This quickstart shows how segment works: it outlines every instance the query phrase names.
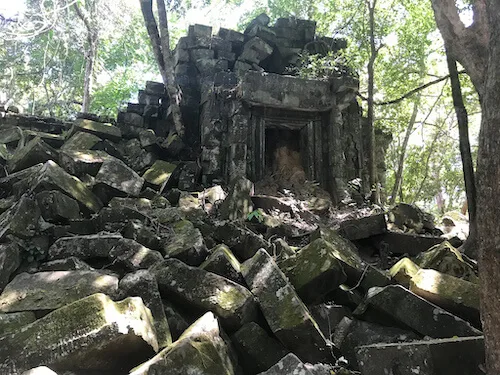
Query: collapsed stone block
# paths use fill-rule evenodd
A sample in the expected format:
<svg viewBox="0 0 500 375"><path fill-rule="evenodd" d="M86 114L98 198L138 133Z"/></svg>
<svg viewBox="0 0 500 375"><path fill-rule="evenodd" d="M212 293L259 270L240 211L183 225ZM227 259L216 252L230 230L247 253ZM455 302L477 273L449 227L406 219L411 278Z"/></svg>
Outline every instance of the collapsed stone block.
<svg viewBox="0 0 500 375"><path fill-rule="evenodd" d="M290 353L284 357L278 362L273 366L266 371L257 375L283 375L294 374L309 375L313 375L306 367L302 361L294 354Z"/></svg>
<svg viewBox="0 0 500 375"><path fill-rule="evenodd" d="M479 285L433 270L425 269L421 269L410 279L410 290L414 293L439 306L471 322L475 325L479 326L479 309L480 303L479 299L480 293Z"/></svg>
<svg viewBox="0 0 500 375"><path fill-rule="evenodd" d="M66 221L70 219L78 219L80 216L80 211L78 202L60 191L55 190L53 191L47 191L41 192L36 195L36 200L41 211L41 214L45 221L58 223Z"/></svg>
<svg viewBox="0 0 500 375"><path fill-rule="evenodd" d="M464 337L460 338L453 338L411 342L407 343L378 344L358 347L357 354L359 366L363 374L386 374L397 373L401 375L440 375L444 374L465 375L484 375L483 371L485 359L483 337Z"/></svg>
<svg viewBox="0 0 500 375"><path fill-rule="evenodd" d="M39 136L30 141L23 147L17 150L8 162L9 171L14 172L22 170L33 166L39 163L43 163L52 160L58 160L58 152L45 143Z"/></svg>
<svg viewBox="0 0 500 375"><path fill-rule="evenodd" d="M372 236L381 234L387 232L387 227L385 218L385 214L381 214L373 215L357 219L348 220L341 222L340 227L340 234L344 237L352 241L371 237Z"/></svg>
<svg viewBox="0 0 500 375"><path fill-rule="evenodd" d="M17 244L12 242L0 244L0 293L8 283L11 277L21 264L21 250Z"/></svg>
<svg viewBox="0 0 500 375"><path fill-rule="evenodd" d="M35 321L36 317L34 313L30 311L22 311L24 312L4 313L0 313L0 337L12 332L18 331L23 327Z"/></svg>
<svg viewBox="0 0 500 375"><path fill-rule="evenodd" d="M154 277L149 271L144 270L140 270L133 273L127 274L120 280L119 285L120 291L124 296L135 297L141 297L146 307L151 311L157 338L159 348L161 349L166 347L172 343L172 339L168 323L163 306L157 283Z"/></svg>
<svg viewBox="0 0 500 375"><path fill-rule="evenodd" d="M96 184L95 188L101 194L98 194L107 198L112 194L114 196L118 195L127 196L138 196L142 189L145 180L141 177L124 163L121 161L116 159L114 160L105 160L96 176Z"/></svg>
<svg viewBox="0 0 500 375"><path fill-rule="evenodd" d="M253 257L242 264L242 273L248 286L257 299L261 309L271 330L286 347L302 359L313 363L320 362L331 362L333 359L324 337L309 311L297 295L294 289L285 276L266 251L260 249Z"/></svg>
<svg viewBox="0 0 500 375"><path fill-rule="evenodd" d="M240 269L241 265L229 248L224 245L218 245L217 247L211 250L209 256L199 267L207 271L220 275L241 285L246 285Z"/></svg>
<svg viewBox="0 0 500 375"><path fill-rule="evenodd" d="M88 150L92 150L98 143L103 140L96 135L81 131L79 131L72 135L64 144L61 148L61 151L69 151Z"/></svg>
<svg viewBox="0 0 500 375"><path fill-rule="evenodd" d="M262 248L270 251L271 244L263 238L255 233L244 227L232 222L225 221L223 222L215 223L212 235L218 242L223 243L229 247L240 261L246 260L254 256L257 251Z"/></svg>
<svg viewBox="0 0 500 375"><path fill-rule="evenodd" d="M141 269L146 269L162 261L163 257L160 252L150 249L131 239L126 238L122 238L113 246L108 255L108 258L117 264L129 271L135 271Z"/></svg>
<svg viewBox="0 0 500 375"><path fill-rule="evenodd" d="M189 265L198 266L204 261L208 254L208 250L205 244L202 234L190 221L183 220L173 224L173 233L163 247L164 252L166 257L179 259Z"/></svg>
<svg viewBox="0 0 500 375"><path fill-rule="evenodd" d="M59 156L59 162L62 168L71 174L77 177L81 177L85 175L96 176L104 161L108 160L112 160L115 158L104 151L76 150L63 150Z"/></svg>
<svg viewBox="0 0 500 375"><path fill-rule="evenodd" d="M108 123L102 123L89 120L85 119L76 119L74 123L74 127L71 133L72 134L77 131L81 131L96 135L100 138L104 139L108 139L115 142L119 142L122 136L121 132L119 128Z"/></svg>
<svg viewBox="0 0 500 375"><path fill-rule="evenodd" d="M251 322L246 324L230 337L238 353L241 360L241 364L247 373L252 374L256 374L268 369L289 353L277 340L269 336L264 329L254 322Z"/></svg>
<svg viewBox="0 0 500 375"><path fill-rule="evenodd" d="M334 333L337 326L345 317L351 317L352 313L347 307L340 305L322 304L317 305L308 307L313 317L317 323L324 336L328 339L333 340Z"/></svg>
<svg viewBox="0 0 500 375"><path fill-rule="evenodd" d="M26 238L33 237L37 232L40 227L41 222L41 212L35 200L27 196L29 195L23 195L19 201L9 210L0 215L0 238L5 238L7 235L12 234L20 238Z"/></svg>
<svg viewBox="0 0 500 375"><path fill-rule="evenodd" d="M456 336L462 337L469 336L478 336L482 333L473 327L467 322L418 296L401 286L392 285L381 288L374 288L370 289L363 304L359 306L354 315L358 316L365 320L377 321L385 317L391 320L386 325L399 324L410 328L424 336L429 336L433 338L444 338ZM374 311L370 312L373 307Z"/></svg>
<svg viewBox="0 0 500 375"><path fill-rule="evenodd" d="M89 235L70 237L64 237L60 238L49 248L48 255L48 260L62 259L74 256L82 260L97 258L108 258L110 252L118 243L122 238L122 236L118 234L92 234L94 235Z"/></svg>
<svg viewBox="0 0 500 375"><path fill-rule="evenodd" d="M106 275L96 271L56 271L54 272L40 272L32 274L24 273L18 274L5 288L0 296L0 312L7 312L30 311L40 312L44 310L54 310L80 299L96 293L104 293L112 297L115 296L118 290L118 278L113 276Z"/></svg>
<svg viewBox="0 0 500 375"><path fill-rule="evenodd" d="M65 193L79 202L80 204L91 212L98 212L102 207L102 202L77 178L67 173L53 161L48 161L38 172L35 177L30 182L30 190L33 192L39 192L45 190L59 190Z"/></svg>
<svg viewBox="0 0 500 375"><path fill-rule="evenodd" d="M405 342L417 340L421 338L414 332L393 327L387 327L372 323L362 321L345 317L336 328L333 336L335 345L342 353L347 360L351 368L358 370L356 355L356 348L362 345L369 345L379 343L386 343Z"/></svg>
<svg viewBox="0 0 500 375"><path fill-rule="evenodd" d="M222 219L237 220L246 220L247 216L253 211L253 206L251 196L254 191L254 186L251 181L243 177L239 177L234 179L230 184L229 189L229 194L220 207L221 217Z"/></svg>
<svg viewBox="0 0 500 375"><path fill-rule="evenodd" d="M0 338L0 372L4 374L19 374L36 366L47 365L57 371L73 370L78 371L113 371L125 373L158 350L158 346L150 312L144 305L140 298L128 298L120 302L114 302L104 294L94 294L63 307L49 314L16 332L8 334Z"/></svg>
<svg viewBox="0 0 500 375"><path fill-rule="evenodd" d="M165 298L172 297L201 311L212 311L220 318L223 325L229 330L239 329L243 324L255 320L257 310L252 294L244 287L220 276L197 268L191 267L176 259L168 259L153 267L152 271L158 282L160 291Z"/></svg>
<svg viewBox="0 0 500 375"><path fill-rule="evenodd" d="M280 267L286 275L303 301L308 304L321 302L322 298L347 280L344 270L336 255L337 251L333 245L322 239L318 239L304 247L293 256L288 258L279 264Z"/></svg>
<svg viewBox="0 0 500 375"><path fill-rule="evenodd" d="M148 183L152 185L156 188L160 188L164 183L166 183L174 171L177 167L177 165L161 160L157 160L143 175L144 180Z"/></svg>
<svg viewBox="0 0 500 375"><path fill-rule="evenodd" d="M235 375L236 371L236 366L231 349L225 340L223 331L220 327L216 317L211 313L207 313L189 327L179 339L171 345L160 352L153 358L139 366L130 373L130 375L148 375L168 373L183 375L195 374L214 375Z"/></svg>

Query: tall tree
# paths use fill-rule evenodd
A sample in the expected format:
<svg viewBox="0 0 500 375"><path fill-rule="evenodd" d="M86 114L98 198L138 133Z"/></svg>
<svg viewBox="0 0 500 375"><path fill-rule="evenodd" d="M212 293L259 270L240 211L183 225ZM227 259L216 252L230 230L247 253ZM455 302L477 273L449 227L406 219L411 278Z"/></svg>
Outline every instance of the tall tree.
<svg viewBox="0 0 500 375"><path fill-rule="evenodd" d="M165 0L156 0L158 13L158 23L153 12L153 0L140 0L141 8L145 23L156 60L165 86L170 100L170 107L174 123L175 131L180 137L184 137L184 126L179 103L180 101L180 91L178 86L175 82L173 55L170 46L170 37L167 13Z"/></svg>
<svg viewBox="0 0 500 375"><path fill-rule="evenodd" d="M366 4L368 9L369 23L369 37L370 55L367 67L368 80L367 113L367 122L369 131L368 146L368 160L369 182L372 193L371 197L371 201L376 204L380 204L380 191L379 182L377 176L376 147L375 130L374 121L375 123L374 112L374 96L375 64L380 46L376 46L375 35L375 13L377 0L366 0Z"/></svg>
<svg viewBox="0 0 500 375"><path fill-rule="evenodd" d="M477 211L477 240L481 297L481 315L485 340L487 372L492 375L500 373L500 228L497 222L500 212L498 201L500 194L500 27L500 2L496 0L476 0L472 2L473 22L469 27L461 21L459 11L454 0L432 0L436 22L451 55L455 59L466 69L480 97L482 115L477 166L477 205L482 208Z"/></svg>
<svg viewBox="0 0 500 375"><path fill-rule="evenodd" d="M99 7L98 0L86 0L83 5L76 1L73 5L73 9L85 26L86 34L86 44L84 54L85 62L84 85L82 108L82 112L89 112L90 108L92 91L94 80L94 73L97 56L100 33L99 35L97 8Z"/></svg>
<svg viewBox="0 0 500 375"><path fill-rule="evenodd" d="M468 206L469 218L469 235L466 241L462 247L462 249L466 254L476 256L475 245L477 232L476 227L476 191L474 169L470 145L469 136L468 115L463 98L456 61L448 52L447 55L447 63L450 74L450 78L453 102L457 119L459 131L459 147L462 160L465 187Z"/></svg>

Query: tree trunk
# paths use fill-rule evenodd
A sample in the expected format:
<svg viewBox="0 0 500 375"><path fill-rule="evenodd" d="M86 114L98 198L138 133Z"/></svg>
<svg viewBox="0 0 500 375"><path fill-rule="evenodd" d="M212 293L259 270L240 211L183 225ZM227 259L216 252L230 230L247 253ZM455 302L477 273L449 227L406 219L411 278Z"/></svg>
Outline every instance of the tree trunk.
<svg viewBox="0 0 500 375"><path fill-rule="evenodd" d="M483 330L485 335L486 357L488 373L492 375L500 374L500 227L497 222L500 215L500 104L500 2L491 0L488 4L488 11L491 36L489 44L489 59L486 72L481 105L482 111L481 133L480 131L477 173L477 189L478 207L482 207L477 212L477 228L481 293L481 307Z"/></svg>
<svg viewBox="0 0 500 375"><path fill-rule="evenodd" d="M389 205L393 205L400 190L401 189L403 172L404 163L406 152L410 137L411 136L418 112L419 100L414 101L414 106L410 120L407 127L404 140L401 149L398 162L398 169L395 178L395 180L391 194L391 197L389 201Z"/></svg>
<svg viewBox="0 0 500 375"><path fill-rule="evenodd" d="M168 95L170 100L170 108L173 118L175 132L182 138L185 131L180 108L180 91L175 81L173 58L170 46L168 19L164 0L157 0L158 18L158 23L157 23L152 10L152 0L140 0L142 13L158 66Z"/></svg>
<svg viewBox="0 0 500 375"><path fill-rule="evenodd" d="M461 249L469 255L475 258L476 254L476 192L474 170L470 146L468 126L468 116L463 99L456 61L447 50L447 62L450 75L450 80L451 84L453 101L458 123L459 133L459 145L462 162L465 186L468 205L469 219L469 235Z"/></svg>
<svg viewBox="0 0 500 375"><path fill-rule="evenodd" d="M95 16L94 12L90 12L84 8L80 7L79 3L74 3L73 6L77 15L83 22L85 26L87 35L87 44L85 52L85 62L84 85L83 99L81 111L85 113L90 111L91 99L94 76L94 69L97 56L97 52L99 39L99 35L97 27L95 24Z"/></svg>
<svg viewBox="0 0 500 375"><path fill-rule="evenodd" d="M380 204L380 190L378 181L377 170L376 155L375 151L376 145L374 121L374 65L378 52L375 43L375 14L376 0L367 0L366 2L368 7L369 15L370 59L367 67L368 79L368 92L367 103L368 107L367 114L367 124L369 130L368 149L369 182L372 193L371 198L372 203Z"/></svg>
<svg viewBox="0 0 500 375"><path fill-rule="evenodd" d="M180 137L184 137L184 127L180 107L180 100L179 89L175 82L174 67L174 63L170 45L170 40L167 14L165 4L165 0L157 0L157 4L159 21L160 37L163 55L164 65L167 81L164 83L170 99L170 108L172 113L175 130Z"/></svg>

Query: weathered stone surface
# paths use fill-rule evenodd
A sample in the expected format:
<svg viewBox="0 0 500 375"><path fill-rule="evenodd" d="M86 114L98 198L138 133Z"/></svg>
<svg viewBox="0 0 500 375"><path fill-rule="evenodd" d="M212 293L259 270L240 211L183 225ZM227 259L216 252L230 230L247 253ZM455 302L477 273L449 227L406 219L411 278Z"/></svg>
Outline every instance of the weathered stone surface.
<svg viewBox="0 0 500 375"><path fill-rule="evenodd" d="M369 345L379 343L384 343L405 342L417 340L421 338L412 331L403 330L398 328L381 326L376 324L345 317L337 326L333 337L335 346L340 350L342 354L347 360L352 369L359 370L356 359L356 348L362 345Z"/></svg>
<svg viewBox="0 0 500 375"><path fill-rule="evenodd" d="M332 358L324 337L309 311L299 298L285 276L266 251L260 249L253 257L242 264L242 273L248 286L257 299L271 330L286 347L305 361L314 362L331 362Z"/></svg>
<svg viewBox="0 0 500 375"><path fill-rule="evenodd" d="M168 323L173 341L175 341L186 331L190 324L188 322L174 305L166 300L162 300L164 310Z"/></svg>
<svg viewBox="0 0 500 375"><path fill-rule="evenodd" d="M140 270L133 273L128 274L120 280L119 285L120 291L124 296L137 297L141 297L146 307L150 309L154 324L159 348L161 349L166 347L172 343L172 339L168 323L163 306L157 283L154 277L149 271L144 270Z"/></svg>
<svg viewBox="0 0 500 375"><path fill-rule="evenodd" d="M153 250L161 250L161 238L159 235L158 231L145 225L139 220L133 220L128 222L124 228L122 233L125 238L129 238L134 240L139 243Z"/></svg>
<svg viewBox="0 0 500 375"><path fill-rule="evenodd" d="M60 190L76 200L83 206L92 212L98 212L102 206L102 202L78 179L72 176L66 172L53 161L48 161L42 168L31 182L31 191L36 192L47 190Z"/></svg>
<svg viewBox="0 0 500 375"><path fill-rule="evenodd" d="M408 233L404 233L390 232L375 236L370 239L373 246L380 251L385 251L394 254L407 254L411 256L415 256L422 252L427 250L436 245L441 243L446 240L441 237L432 236L424 235L426 236Z"/></svg>
<svg viewBox="0 0 500 375"><path fill-rule="evenodd" d="M103 140L95 135L85 132L77 132L71 136L65 143L61 148L61 150L66 151L91 150L100 142Z"/></svg>
<svg viewBox="0 0 500 375"><path fill-rule="evenodd" d="M385 218L385 214L381 214L373 215L357 219L348 220L341 222L340 227L340 234L346 238L350 240L357 240L371 237L372 236L381 234L387 232L387 227Z"/></svg>
<svg viewBox="0 0 500 375"><path fill-rule="evenodd" d="M308 307L312 315L319 327L325 337L333 341L333 337L335 330L337 326L343 318L351 316L351 311L346 307L341 305L319 304L321 305L310 306Z"/></svg>
<svg viewBox="0 0 500 375"><path fill-rule="evenodd" d="M322 238L326 241L331 244L330 251L340 262L344 271L347 276L346 284L352 287L356 286L365 291L374 286L384 286L389 284L390 280L388 276L372 266L364 262L359 255L355 246L349 241L338 235L338 233L330 229L322 228L312 234L311 239L314 240L318 238Z"/></svg>
<svg viewBox="0 0 500 375"><path fill-rule="evenodd" d="M60 191L55 190L53 191L47 191L41 192L36 195L36 200L40 209L42 217L49 222L56 222L54 223L64 222L70 219L78 219L80 216L80 211L78 202Z"/></svg>
<svg viewBox="0 0 500 375"><path fill-rule="evenodd" d="M241 265L229 248L224 245L219 245L210 251L210 255L199 267L207 271L220 275L241 285L246 285L240 269Z"/></svg>
<svg viewBox="0 0 500 375"><path fill-rule="evenodd" d="M23 195L11 210L7 211L0 215L0 238L5 238L6 235L11 234L21 238L29 238L34 236L40 227L41 212L35 200L31 198L27 195Z"/></svg>
<svg viewBox="0 0 500 375"><path fill-rule="evenodd" d="M254 256L257 251L261 248L268 250L271 248L271 244L263 238L250 230L233 222L223 221L214 224L212 236L219 242L223 243L229 247L240 261L246 260Z"/></svg>
<svg viewBox="0 0 500 375"><path fill-rule="evenodd" d="M405 231L411 231L415 233L424 233L425 231L434 229L434 224L432 215L425 213L421 209L414 205L404 203L400 203L388 212L389 221L393 223L398 228Z"/></svg>
<svg viewBox="0 0 500 375"><path fill-rule="evenodd" d="M19 330L26 325L30 324L36 320L35 314L30 311L22 311L24 312L19 312L3 314L4 313L0 314L0 337L6 335L7 333L14 332Z"/></svg>
<svg viewBox="0 0 500 375"><path fill-rule="evenodd" d="M89 120L83 119L77 119L74 123L74 131L81 131L93 134L103 139L107 139L118 142L121 138L121 132L119 128L110 124L97 122Z"/></svg>
<svg viewBox="0 0 500 375"><path fill-rule="evenodd" d="M0 337L0 373L5 374L18 374L35 366L46 365L57 371L72 370L80 371L89 370L112 370L124 374L133 367L150 356L158 347L150 313L139 298L128 298L120 302L114 302L103 294L94 294L57 310L27 326L22 330Z"/></svg>
<svg viewBox="0 0 500 375"><path fill-rule="evenodd" d="M125 196L138 196L142 189L145 180L141 177L124 163L121 161L116 159L114 160L105 160L96 176L95 182L96 184L95 189L99 190L100 193L103 189L104 192L109 194L108 189L112 189L115 195L121 194Z"/></svg>
<svg viewBox="0 0 500 375"><path fill-rule="evenodd" d="M206 313L192 325L189 328L176 342L163 350L150 360L141 365L132 371L129 375L143 375L164 374L193 375L197 374L210 375L235 375L236 369L236 365L233 361L231 350L223 337L223 333L215 316L211 313Z"/></svg>
<svg viewBox="0 0 500 375"><path fill-rule="evenodd" d="M141 128L144 127L144 120L142 116L138 114L130 112L119 112L117 118L118 123L121 124L125 124Z"/></svg>
<svg viewBox="0 0 500 375"><path fill-rule="evenodd" d="M94 271L57 271L53 272L40 272L32 274L22 273L16 276L6 287L0 296L0 312L54 310L77 300L96 293L104 293L110 296L116 295L118 288L118 278L110 276Z"/></svg>
<svg viewBox="0 0 500 375"><path fill-rule="evenodd" d="M220 207L221 217L223 219L238 220L245 220L249 214L253 211L253 207L251 197L253 193L254 189L253 183L249 180L243 177L238 177L231 182L229 189L229 194Z"/></svg>
<svg viewBox="0 0 500 375"><path fill-rule="evenodd" d="M421 269L410 279L410 290L414 293L439 306L446 310L474 323L479 325L479 300L480 292L479 285L433 270L425 269Z"/></svg>
<svg viewBox="0 0 500 375"><path fill-rule="evenodd" d="M108 255L109 259L129 271L135 271L141 269L146 269L162 261L163 257L160 252L150 249L131 239L122 238L113 246Z"/></svg>
<svg viewBox="0 0 500 375"><path fill-rule="evenodd" d="M144 180L148 183L156 187L161 187L170 177L175 169L176 169L177 165L161 160L157 160L143 175Z"/></svg>
<svg viewBox="0 0 500 375"><path fill-rule="evenodd" d="M139 140L142 148L148 149L157 144L157 137L153 129L148 129L140 132L139 136Z"/></svg>
<svg viewBox="0 0 500 375"><path fill-rule="evenodd" d="M89 235L73 237L66 237L60 238L49 248L48 255L48 260L67 258L73 256L83 260L95 258L108 258L109 254L113 247L115 247L122 238L122 236L118 234L97 234L95 235Z"/></svg>
<svg viewBox="0 0 500 375"><path fill-rule="evenodd" d="M251 322L246 324L230 337L239 355L242 367L245 369L245 373L254 374L267 370L275 364L282 358L288 354L288 351L275 339L269 336L264 329L254 322Z"/></svg>
<svg viewBox="0 0 500 375"><path fill-rule="evenodd" d="M220 276L197 268L191 267L176 259L168 259L153 267L152 271L158 282L160 291L166 298L170 296L201 311L213 311L221 320L222 324L230 330L237 329L246 323L255 319L257 310L252 294L244 287Z"/></svg>
<svg viewBox="0 0 500 375"><path fill-rule="evenodd" d="M244 49L239 58L243 61L250 63L254 63L259 64L263 60L269 56L273 52L273 48L267 43L262 39L258 37L253 37L244 45Z"/></svg>
<svg viewBox="0 0 500 375"><path fill-rule="evenodd" d="M60 153L59 158L60 165L69 173L75 176L80 177L86 174L93 176L97 175L98 172L104 162L105 161L114 159L114 157L109 155L107 152L103 151L78 150L66 149Z"/></svg>
<svg viewBox="0 0 500 375"><path fill-rule="evenodd" d="M462 254L447 241L439 244L426 251L418 255L415 259L415 263L422 268L429 269L433 269L442 273L468 281L475 283L479 283L479 279L476 275L472 266L464 260Z"/></svg>
<svg viewBox="0 0 500 375"><path fill-rule="evenodd" d="M393 286L381 288L374 288L369 291L363 304L353 313L365 320L374 320L370 318L376 317L375 321L383 318L384 316L392 320L392 322L402 324L425 336L429 336L435 338L443 338L457 336L461 337L482 335L480 331L474 328L467 322L431 303L413 293L401 286ZM373 307L374 311L370 311Z"/></svg>
<svg viewBox="0 0 500 375"><path fill-rule="evenodd" d="M309 375L313 375L306 367L298 357L291 353L284 357L277 363L266 371L259 374L260 375L285 375L292 374Z"/></svg>
<svg viewBox="0 0 500 375"><path fill-rule="evenodd" d="M58 259L42 263L36 268L36 272L57 271L92 271L96 270L83 261L76 257L71 257L62 259Z"/></svg>
<svg viewBox="0 0 500 375"><path fill-rule="evenodd" d="M0 244L0 293L8 283L10 279L12 274L17 270L21 263L21 250L17 244L10 242L12 243L4 243Z"/></svg>
<svg viewBox="0 0 500 375"><path fill-rule="evenodd" d="M49 160L57 160L58 156L57 151L42 141L40 137L36 137L29 142L23 147L17 150L9 161L8 164L10 172L14 172L31 167L39 163L43 163Z"/></svg>
<svg viewBox="0 0 500 375"><path fill-rule="evenodd" d="M357 349L357 355L359 366L363 374L372 374L425 375L440 375L444 374L465 375L483 375L485 357L484 350L484 341L482 337L464 337L412 342L408 343L378 344L366 346L362 346Z"/></svg>
<svg viewBox="0 0 500 375"><path fill-rule="evenodd" d="M190 221L183 220L176 222L173 226L173 233L163 248L166 257L177 258L190 265L197 266L201 264L208 255L208 251L201 233Z"/></svg>
<svg viewBox="0 0 500 375"><path fill-rule="evenodd" d="M311 109L318 110L326 110L332 106L332 98L329 85L326 81L314 80L305 80L289 76L285 76L269 73L263 74L259 72L248 72L243 76L239 91L242 98L250 103L258 105L267 105L275 107L303 110Z"/></svg>
<svg viewBox="0 0 500 375"><path fill-rule="evenodd" d="M303 301L307 304L318 303L322 298L348 279L336 255L338 250L334 246L323 239L319 238L303 248L296 253L295 257L290 257L279 264L282 270L288 278Z"/></svg>
<svg viewBox="0 0 500 375"><path fill-rule="evenodd" d="M409 288L410 281L413 276L415 276L420 269L420 267L414 263L411 259L405 257L398 261L395 265L391 267L390 272L391 277L399 283L405 287Z"/></svg>

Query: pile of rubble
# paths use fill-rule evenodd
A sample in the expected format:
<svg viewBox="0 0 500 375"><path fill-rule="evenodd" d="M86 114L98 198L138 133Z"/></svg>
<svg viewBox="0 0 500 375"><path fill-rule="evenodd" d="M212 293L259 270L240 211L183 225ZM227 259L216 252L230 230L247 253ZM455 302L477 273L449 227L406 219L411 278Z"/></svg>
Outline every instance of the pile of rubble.
<svg viewBox="0 0 500 375"><path fill-rule="evenodd" d="M301 235L302 246L293 248L294 237L267 231L268 221L258 219L257 208L271 218L273 210L287 211L290 207L277 197L252 196L253 185L244 178L235 179L226 191L220 185L200 190L197 162L173 162L162 159L160 141L150 129L130 133L130 121L119 120L118 125L96 121L102 119L86 115L72 123L8 114L0 120L0 152L3 169L0 185L0 374L240 374L247 375L324 374L482 374L484 356L479 317L478 280L475 265L441 237L388 231L384 213L340 221L338 231L317 225ZM367 261L370 251L399 258L389 270L376 267Z"/></svg>

